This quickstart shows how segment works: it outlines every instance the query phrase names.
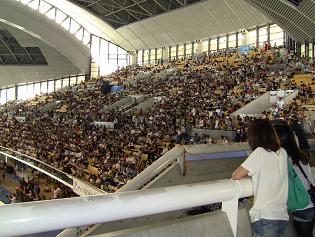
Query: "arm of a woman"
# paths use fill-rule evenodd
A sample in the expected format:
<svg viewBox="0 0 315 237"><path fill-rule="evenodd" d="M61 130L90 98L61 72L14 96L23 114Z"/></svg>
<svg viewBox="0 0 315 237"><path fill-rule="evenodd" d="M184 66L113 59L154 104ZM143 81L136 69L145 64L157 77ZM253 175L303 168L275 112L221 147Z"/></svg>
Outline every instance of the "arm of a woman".
<svg viewBox="0 0 315 237"><path fill-rule="evenodd" d="M248 176L249 171L243 167L241 166L239 167L234 171L232 175L232 179L237 180L241 179L247 176Z"/></svg>

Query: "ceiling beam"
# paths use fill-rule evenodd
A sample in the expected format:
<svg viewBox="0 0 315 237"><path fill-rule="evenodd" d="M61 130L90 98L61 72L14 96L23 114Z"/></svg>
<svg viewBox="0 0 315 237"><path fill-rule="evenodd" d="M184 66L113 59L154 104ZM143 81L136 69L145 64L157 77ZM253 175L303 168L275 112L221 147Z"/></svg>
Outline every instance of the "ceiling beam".
<svg viewBox="0 0 315 237"><path fill-rule="evenodd" d="M165 7L159 2L157 1L159 0L153 0L153 2L157 4L159 7L165 11L167 11L169 10Z"/></svg>

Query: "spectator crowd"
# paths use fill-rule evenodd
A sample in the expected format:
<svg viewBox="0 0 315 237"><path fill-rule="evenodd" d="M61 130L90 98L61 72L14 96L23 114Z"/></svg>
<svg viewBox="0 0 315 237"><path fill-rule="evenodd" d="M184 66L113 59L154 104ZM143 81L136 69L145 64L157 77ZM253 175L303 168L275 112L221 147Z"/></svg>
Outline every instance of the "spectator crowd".
<svg viewBox="0 0 315 237"><path fill-rule="evenodd" d="M246 130L254 116L233 116L234 112L267 91L282 89L296 89L297 85L292 78L294 74L302 72L299 65L303 64L303 70L313 70L313 66L291 55L289 60L282 58L279 54L279 48L267 51L255 49L247 55L241 55L236 51L226 51L179 61L173 61L164 65L122 68L104 79L126 86L123 91L101 94L102 79L93 80L48 94L39 96L32 100L11 105L4 109L0 122L0 145L44 161L65 172L88 181L92 184L106 191L114 192L178 143L185 144L194 144L229 143L231 139L223 136L215 139L207 135L190 134L192 128L227 130L236 130L236 136L232 139L238 142L246 140ZM104 112L103 108L131 95L146 95L155 98L153 106L147 110L133 109L126 111L111 110ZM276 105L269 111L264 111L263 116L270 118L286 118L288 114L300 112L300 107L292 103L289 109L280 104ZM112 128L94 125L93 121L113 122L119 125ZM305 84L300 95L303 99L308 96L309 87ZM167 70L171 71L170 76L160 73ZM137 77L140 72L150 76Z"/></svg>

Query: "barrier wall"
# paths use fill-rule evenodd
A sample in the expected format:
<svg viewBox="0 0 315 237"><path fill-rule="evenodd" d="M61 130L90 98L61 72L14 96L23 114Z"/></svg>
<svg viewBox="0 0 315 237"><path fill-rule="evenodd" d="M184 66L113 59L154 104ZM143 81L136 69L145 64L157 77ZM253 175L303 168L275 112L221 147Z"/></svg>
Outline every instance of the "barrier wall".
<svg viewBox="0 0 315 237"><path fill-rule="evenodd" d="M270 97L270 92L268 91L254 100L244 106L233 113L231 114L236 116L238 115L245 114L260 114L264 111L271 108Z"/></svg>
<svg viewBox="0 0 315 237"><path fill-rule="evenodd" d="M193 136L196 134L200 135L198 136L208 135L212 138L220 138L222 136L226 137L232 140L234 140L236 135L236 131L232 130L230 130L208 129L192 128L191 133L190 135Z"/></svg>

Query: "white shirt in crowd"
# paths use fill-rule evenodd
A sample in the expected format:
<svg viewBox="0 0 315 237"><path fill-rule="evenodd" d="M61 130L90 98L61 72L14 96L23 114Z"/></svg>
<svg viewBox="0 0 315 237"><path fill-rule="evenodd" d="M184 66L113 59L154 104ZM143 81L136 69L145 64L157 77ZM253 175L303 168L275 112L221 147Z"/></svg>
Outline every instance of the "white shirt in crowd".
<svg viewBox="0 0 315 237"><path fill-rule="evenodd" d="M255 222L261 219L278 220L288 220L289 218L287 211L288 185L287 155L286 151L281 148L276 152L268 151L261 147L257 147L243 163L241 166L250 172L247 174L252 177L252 182L255 201L253 206L249 212L251 218L251 222Z"/></svg>

